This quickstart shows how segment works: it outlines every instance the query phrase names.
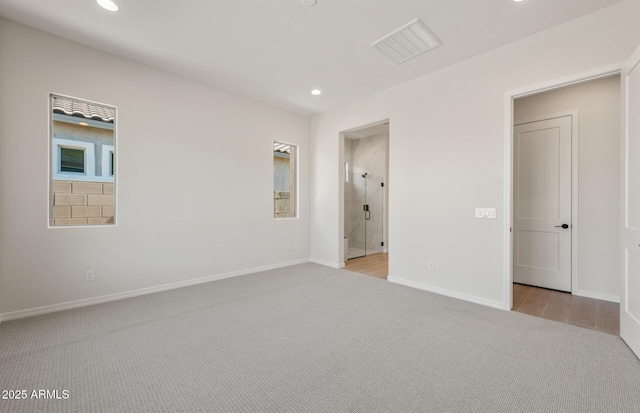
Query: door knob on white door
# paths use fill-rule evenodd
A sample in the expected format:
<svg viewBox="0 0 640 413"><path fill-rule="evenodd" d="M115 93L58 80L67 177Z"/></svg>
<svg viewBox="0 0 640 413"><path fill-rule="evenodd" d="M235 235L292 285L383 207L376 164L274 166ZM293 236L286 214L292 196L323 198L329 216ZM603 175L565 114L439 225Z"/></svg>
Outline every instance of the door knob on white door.
<svg viewBox="0 0 640 413"><path fill-rule="evenodd" d="M559 226L554 226L557 228L562 228L566 229L570 227L569 226L568 224L563 224Z"/></svg>

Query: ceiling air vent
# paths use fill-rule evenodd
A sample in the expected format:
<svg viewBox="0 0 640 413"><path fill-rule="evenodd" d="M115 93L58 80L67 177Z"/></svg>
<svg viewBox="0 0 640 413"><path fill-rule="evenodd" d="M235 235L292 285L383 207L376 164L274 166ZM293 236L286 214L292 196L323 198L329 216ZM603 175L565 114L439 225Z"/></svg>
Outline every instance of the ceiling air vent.
<svg viewBox="0 0 640 413"><path fill-rule="evenodd" d="M429 51L442 45L442 43L426 26L421 20L415 19L397 30L375 42L370 45L395 63L400 64Z"/></svg>

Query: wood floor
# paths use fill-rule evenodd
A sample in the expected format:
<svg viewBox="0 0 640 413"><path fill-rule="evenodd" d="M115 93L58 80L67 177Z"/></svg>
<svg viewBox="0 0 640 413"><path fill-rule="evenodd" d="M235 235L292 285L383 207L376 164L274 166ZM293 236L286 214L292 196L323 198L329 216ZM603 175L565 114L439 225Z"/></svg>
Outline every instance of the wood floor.
<svg viewBox="0 0 640 413"><path fill-rule="evenodd" d="M614 335L619 335L619 304L600 300L577 296L567 293L513 283L513 310L535 316L602 332Z"/></svg>
<svg viewBox="0 0 640 413"><path fill-rule="evenodd" d="M600 300L577 296L567 293L514 283L513 288L513 310L534 316L598 331L614 335L619 335L619 304ZM347 260L344 269L387 280L388 270L388 253L377 253L363 257Z"/></svg>
<svg viewBox="0 0 640 413"><path fill-rule="evenodd" d="M375 253L364 257L356 258L346 261L345 266L347 270L387 280L388 270L388 253Z"/></svg>

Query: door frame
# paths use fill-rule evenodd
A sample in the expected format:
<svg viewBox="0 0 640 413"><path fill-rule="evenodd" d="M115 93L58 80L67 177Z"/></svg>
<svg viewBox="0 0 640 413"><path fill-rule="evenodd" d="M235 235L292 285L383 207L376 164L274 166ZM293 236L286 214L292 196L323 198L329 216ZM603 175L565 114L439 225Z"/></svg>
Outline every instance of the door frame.
<svg viewBox="0 0 640 413"><path fill-rule="evenodd" d="M579 284L579 233L580 229L579 220L579 134L579 110L575 108L567 111L559 112L530 118L526 118L517 124L519 125L570 116L571 118L571 220L571 294L582 295L576 288ZM515 182L511 179L512 183L510 197L511 195L511 204L510 215L513 216L513 198ZM513 167L513 139L515 138L512 131L511 147L511 162ZM511 267L511 277L513 280L513 267ZM513 222L510 227L513 228ZM521 98L522 96L513 99Z"/></svg>
<svg viewBox="0 0 640 413"><path fill-rule="evenodd" d="M389 131L388 135L386 164L387 174L384 191L385 195L383 206L384 209L383 216L388 218L383 224L383 232L387 234L386 237L385 249L388 253L389 227L389 217L388 206L389 202L388 185L390 170L390 157L389 157L391 142L391 118L389 117L383 119L340 131L338 138L338 176L339 180L338 184L339 190L339 215L338 219L339 229L339 247L338 256L339 268L345 268L346 264L345 256L344 252L345 248L344 242L345 210L344 204L345 180L344 166L345 156L345 135L352 132L387 123L389 124Z"/></svg>
<svg viewBox="0 0 640 413"><path fill-rule="evenodd" d="M629 151L630 133L629 121L630 117L629 107L630 86L629 77L632 72L640 68L640 46L638 46L631 55L623 68L621 77L622 81L622 98L624 114L622 118L622 138L620 151L621 155L621 203L620 207L621 221L621 232L620 236L621 248L620 252L621 272L620 287L621 291L620 312L620 336L638 358L640 355L640 320L630 311L629 304L630 300L628 287L629 281L629 273L628 262L629 252L634 252L638 238L634 237L632 232L637 232L638 228L629 224L629 173L630 155ZM634 244L632 248L630 244Z"/></svg>
<svg viewBox="0 0 640 413"><path fill-rule="evenodd" d="M624 66L624 61L615 64L568 76L558 79L528 86L506 92L504 96L504 133L503 174L504 178L503 193L503 209L504 213L503 226L504 231L503 242L503 296L502 301L504 310L511 311L513 303L513 270L512 266L513 258L513 235L511 231L513 227L513 144L514 118L514 100L520 98L572 85L602 78L621 74ZM574 275L578 267L573 265L578 256L574 251L574 246L578 247L577 236L578 232L573 232L572 243L572 290L577 294ZM578 219L577 211L574 215L574 207L577 202L572 202L572 218ZM572 197L577 189L577 182L574 186L572 175ZM572 138L572 157L574 157L574 151ZM572 119L572 123L577 121L577 116ZM573 164L572 160L572 174L573 176ZM575 158L577 166L577 155Z"/></svg>

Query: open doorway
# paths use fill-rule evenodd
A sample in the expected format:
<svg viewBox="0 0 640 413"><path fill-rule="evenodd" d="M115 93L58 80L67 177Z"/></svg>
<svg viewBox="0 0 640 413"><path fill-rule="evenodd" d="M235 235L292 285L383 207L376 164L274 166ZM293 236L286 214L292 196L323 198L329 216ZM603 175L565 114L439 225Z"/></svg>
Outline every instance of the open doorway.
<svg viewBox="0 0 640 413"><path fill-rule="evenodd" d="M388 168L389 122L385 121L375 124L343 132L343 184L344 192L343 215L344 219L343 226L344 260L346 269L385 279L388 274L388 242L387 238L388 220Z"/></svg>
<svg viewBox="0 0 640 413"><path fill-rule="evenodd" d="M620 75L614 74L515 99L513 106L513 130L512 153L513 176L512 189L512 238L513 310L548 319L619 335L619 289L620 133Z"/></svg>

